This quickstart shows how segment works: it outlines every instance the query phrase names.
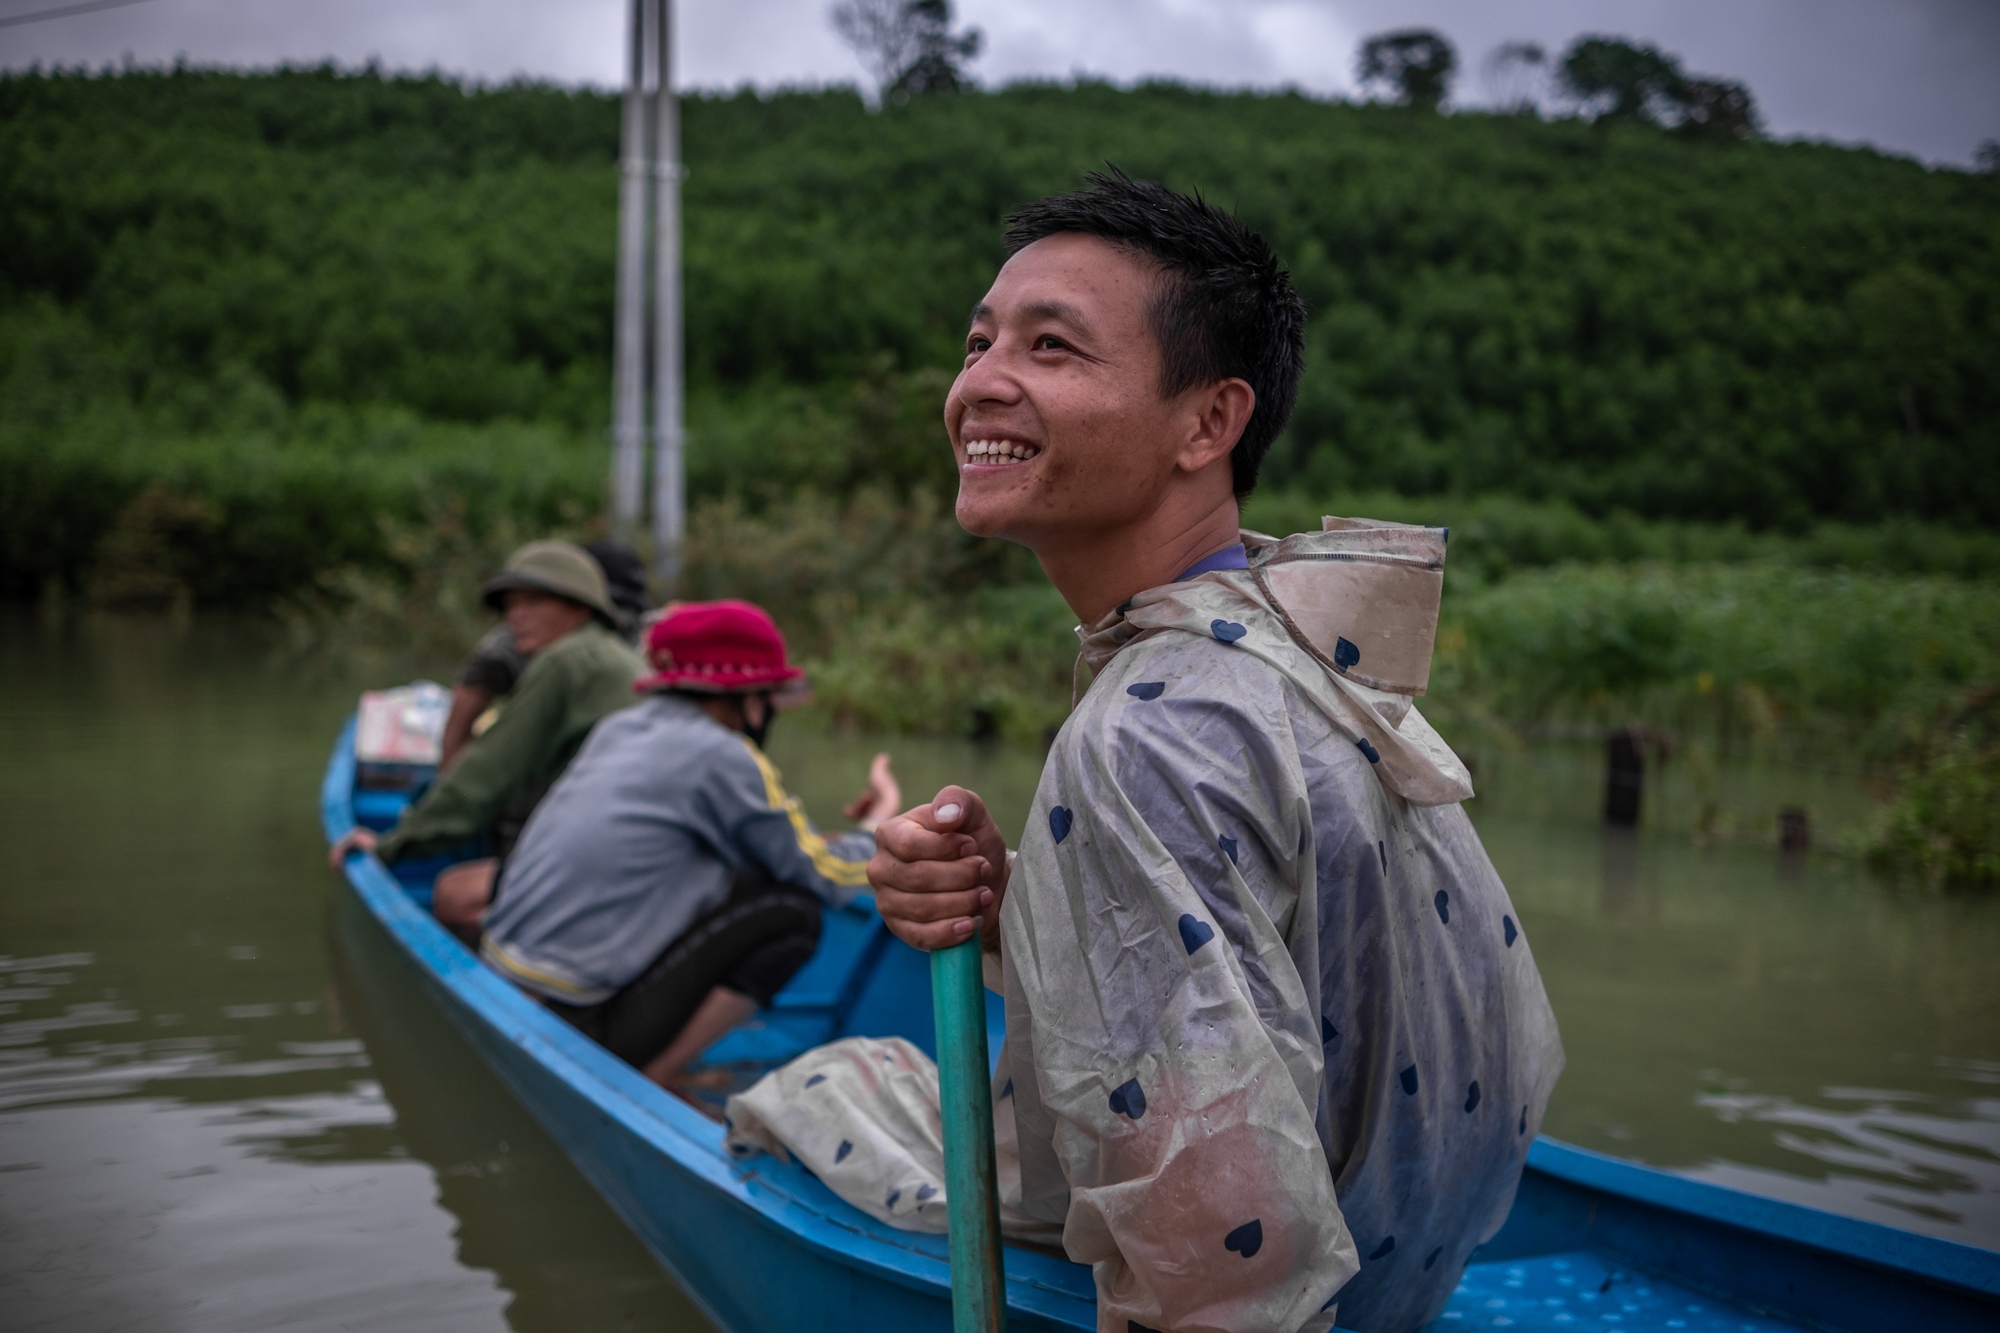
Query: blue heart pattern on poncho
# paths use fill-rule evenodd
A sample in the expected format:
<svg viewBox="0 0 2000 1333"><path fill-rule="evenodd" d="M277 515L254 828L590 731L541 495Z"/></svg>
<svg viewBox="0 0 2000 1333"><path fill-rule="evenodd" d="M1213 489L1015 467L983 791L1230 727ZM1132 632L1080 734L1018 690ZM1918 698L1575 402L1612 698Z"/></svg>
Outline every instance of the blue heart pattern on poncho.
<svg viewBox="0 0 2000 1333"><path fill-rule="evenodd" d="M1263 1238L1261 1223L1261 1219L1254 1219L1228 1232L1224 1239L1225 1249L1239 1253L1246 1259L1253 1257L1260 1250Z"/></svg>

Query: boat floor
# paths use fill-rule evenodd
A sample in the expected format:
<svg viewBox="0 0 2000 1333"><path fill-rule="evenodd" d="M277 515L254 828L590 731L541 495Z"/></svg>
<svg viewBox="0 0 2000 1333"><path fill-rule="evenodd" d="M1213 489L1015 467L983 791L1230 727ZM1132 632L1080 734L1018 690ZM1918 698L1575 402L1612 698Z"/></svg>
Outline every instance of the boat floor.
<svg viewBox="0 0 2000 1333"><path fill-rule="evenodd" d="M1664 1333L1665 1329L1695 1333L1790 1333L1801 1326L1755 1315L1677 1284L1624 1267L1610 1266L1598 1253L1584 1250L1563 1254L1471 1265L1440 1318L1429 1329L1511 1328L1522 1333L1573 1333L1582 1329L1617 1330L1621 1333Z"/></svg>

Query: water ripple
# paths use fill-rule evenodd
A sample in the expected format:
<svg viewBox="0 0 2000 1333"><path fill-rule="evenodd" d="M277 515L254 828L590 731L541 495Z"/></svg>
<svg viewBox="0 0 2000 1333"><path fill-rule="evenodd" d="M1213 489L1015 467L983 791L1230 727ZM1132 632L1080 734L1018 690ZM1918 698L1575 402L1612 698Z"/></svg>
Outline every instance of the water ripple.
<svg viewBox="0 0 2000 1333"><path fill-rule="evenodd" d="M1949 1116L1928 1096L1900 1091L1827 1086L1819 1096L1834 1106L1806 1104L1787 1097L1732 1092L1701 1095L1694 1100L1726 1123L1757 1122L1780 1126L1772 1141L1805 1162L1793 1173L1718 1160L1682 1174L1954 1239L1974 1241L2000 1234L2000 1099L1977 1098L1955 1103Z"/></svg>

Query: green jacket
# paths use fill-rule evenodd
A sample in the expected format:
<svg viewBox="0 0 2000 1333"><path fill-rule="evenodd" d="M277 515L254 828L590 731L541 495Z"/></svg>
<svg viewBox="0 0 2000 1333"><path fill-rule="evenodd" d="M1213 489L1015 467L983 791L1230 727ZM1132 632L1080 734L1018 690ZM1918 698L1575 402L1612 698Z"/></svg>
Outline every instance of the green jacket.
<svg viewBox="0 0 2000 1333"><path fill-rule="evenodd" d="M632 682L647 670L641 658L621 640L593 621L535 653L495 723L467 746L456 764L404 813L397 826L380 841L376 852L384 862L443 852L488 828L511 800L546 789L563 771L599 718L637 701Z"/></svg>

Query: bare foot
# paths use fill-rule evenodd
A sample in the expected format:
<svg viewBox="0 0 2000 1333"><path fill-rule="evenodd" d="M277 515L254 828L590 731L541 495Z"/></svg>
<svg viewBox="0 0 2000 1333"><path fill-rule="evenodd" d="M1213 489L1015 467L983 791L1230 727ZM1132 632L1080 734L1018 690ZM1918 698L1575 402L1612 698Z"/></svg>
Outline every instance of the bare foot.
<svg viewBox="0 0 2000 1333"><path fill-rule="evenodd" d="M728 1091L734 1086L734 1077L730 1071L722 1069L698 1069L684 1072L674 1079L671 1086L674 1090L705 1091Z"/></svg>
<svg viewBox="0 0 2000 1333"><path fill-rule="evenodd" d="M843 808L844 816L868 831L900 810L902 800L900 786L892 771L889 753L876 754L870 768L867 788Z"/></svg>
<svg viewBox="0 0 2000 1333"><path fill-rule="evenodd" d="M718 1123L726 1123L722 1108L711 1101L700 1096L698 1087L686 1080L678 1080L665 1090L711 1121Z"/></svg>

